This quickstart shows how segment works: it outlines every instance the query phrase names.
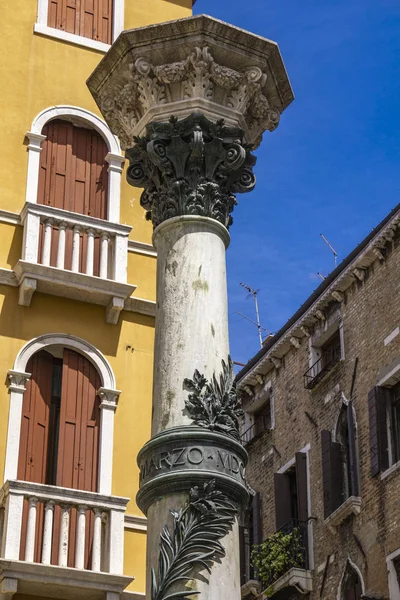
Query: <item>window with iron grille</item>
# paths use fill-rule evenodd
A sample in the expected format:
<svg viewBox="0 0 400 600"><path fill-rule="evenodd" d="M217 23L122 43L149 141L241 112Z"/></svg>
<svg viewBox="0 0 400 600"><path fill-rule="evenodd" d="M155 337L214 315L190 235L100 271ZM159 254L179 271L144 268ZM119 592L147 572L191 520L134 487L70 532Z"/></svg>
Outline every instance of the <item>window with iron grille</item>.
<svg viewBox="0 0 400 600"><path fill-rule="evenodd" d="M272 395L269 391L268 397L263 399L263 403L255 409L253 406L246 407L243 427L242 440L243 444L246 444L263 434L263 433L272 429L273 425L272 426L273 417L272 412L273 408Z"/></svg>
<svg viewBox="0 0 400 600"><path fill-rule="evenodd" d="M341 330L338 326L335 331L330 335L328 339L319 345L318 342L311 348L311 359L312 363L308 370L304 373L304 384L307 389L311 389L315 387L324 376L331 371L336 364L342 359L342 349Z"/></svg>

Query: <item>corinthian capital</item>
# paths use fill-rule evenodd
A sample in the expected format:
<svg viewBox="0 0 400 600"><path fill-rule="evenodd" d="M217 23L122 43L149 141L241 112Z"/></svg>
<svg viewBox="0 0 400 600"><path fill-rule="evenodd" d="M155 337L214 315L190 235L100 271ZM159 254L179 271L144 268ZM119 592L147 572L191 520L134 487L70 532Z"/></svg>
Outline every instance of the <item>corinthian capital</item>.
<svg viewBox="0 0 400 600"><path fill-rule="evenodd" d="M201 114L194 114L181 120L171 117L168 122L155 122L148 125L145 137L135 139L136 145L127 151L130 164L127 175L130 184L144 189L140 202L147 212L147 218L152 221L155 227L165 220L173 217L187 215L196 215L214 218L228 228L232 221L230 214L236 204L235 193L249 192L254 188L255 180L252 168L256 161L244 139L244 133L240 128L227 126L223 120L214 123Z"/></svg>

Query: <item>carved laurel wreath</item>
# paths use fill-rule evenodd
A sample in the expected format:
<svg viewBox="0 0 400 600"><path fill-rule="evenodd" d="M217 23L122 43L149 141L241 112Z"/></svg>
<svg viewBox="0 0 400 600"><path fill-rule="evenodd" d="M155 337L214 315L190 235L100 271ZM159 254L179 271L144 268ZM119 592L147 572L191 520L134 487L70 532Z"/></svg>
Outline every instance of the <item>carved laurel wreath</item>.
<svg viewBox="0 0 400 600"><path fill-rule="evenodd" d="M225 556L225 552L220 540L231 530L237 510L234 504L222 493L215 489L215 480L211 480L201 488L196 486L190 490L189 501L177 512L172 510L173 523L172 530L165 526L162 532L161 537L158 574L152 567L151 600L187 600L192 596L201 593L190 589L178 591L171 590L171 587L179 582L185 582L193 580L190 574L194 567L204 568L211 574L211 566L214 560Z"/></svg>
<svg viewBox="0 0 400 600"><path fill-rule="evenodd" d="M233 364L231 357L229 355L227 364L222 359L222 371L218 380L214 372L213 379L209 381L196 369L192 380L188 379L184 379L184 386L186 390L190 392L188 398L185 402L185 406L188 413L196 425L215 431L229 435L238 440L240 439L239 430L239 417L243 415L240 403L237 397L234 379L235 378Z"/></svg>

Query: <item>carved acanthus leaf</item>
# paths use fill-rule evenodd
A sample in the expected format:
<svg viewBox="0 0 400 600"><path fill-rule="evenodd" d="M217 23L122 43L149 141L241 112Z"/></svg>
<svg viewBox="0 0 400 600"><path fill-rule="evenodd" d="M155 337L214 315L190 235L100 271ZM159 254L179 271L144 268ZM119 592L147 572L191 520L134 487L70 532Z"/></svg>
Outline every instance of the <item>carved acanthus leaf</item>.
<svg viewBox="0 0 400 600"><path fill-rule="evenodd" d="M180 121L174 118L166 123L151 123L147 128L147 137L135 139L135 146L127 151L130 164L127 173L128 182L132 185L145 188L141 198L141 203L155 227L168 218L185 215L196 215L212 217L228 228L232 221L230 215L236 203L234 194L251 191L255 185L255 177L252 171L255 162L255 158L243 140L243 131L238 128L225 126L223 121L213 123L201 114L194 114Z"/></svg>
<svg viewBox="0 0 400 600"><path fill-rule="evenodd" d="M223 105L241 114L248 125L251 142L262 133L261 128L274 129L279 121L279 111L269 106L265 93L266 74L257 66L246 67L241 70L236 70L216 61L208 46L195 46L190 49L186 58L174 62L156 65L143 56L131 55L129 67L119 79L117 75L111 75L106 91L100 101L100 107L108 123L121 140L123 147L132 147L135 126L150 109L172 102L200 99Z"/></svg>

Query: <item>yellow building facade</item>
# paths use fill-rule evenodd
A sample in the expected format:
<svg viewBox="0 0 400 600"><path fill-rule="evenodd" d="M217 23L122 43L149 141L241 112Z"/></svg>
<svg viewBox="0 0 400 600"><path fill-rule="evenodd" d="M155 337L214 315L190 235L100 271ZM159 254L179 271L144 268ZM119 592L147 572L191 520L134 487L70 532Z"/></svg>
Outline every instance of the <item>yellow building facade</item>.
<svg viewBox="0 0 400 600"><path fill-rule="evenodd" d="M156 254L151 244L152 230L139 203L140 193L125 182L123 151L102 119L85 82L121 30L189 16L192 10L192 0L18 0L2 1L1 125L6 141L0 168L0 365L1 379L0 461L4 481L0 498L3 516L0 567L0 600L50 597L118 600L144 598L146 521L134 502L139 483L136 455L150 435L155 299ZM91 174L94 143L105 148L96 165L103 179ZM84 209L69 210L71 197L84 197ZM94 213L91 196L102 198L104 213ZM95 389L90 411L85 406L88 389ZM68 412L75 401L79 406L79 417ZM85 150L74 141L85 138ZM79 175L80 164L86 169L82 181Z"/></svg>

